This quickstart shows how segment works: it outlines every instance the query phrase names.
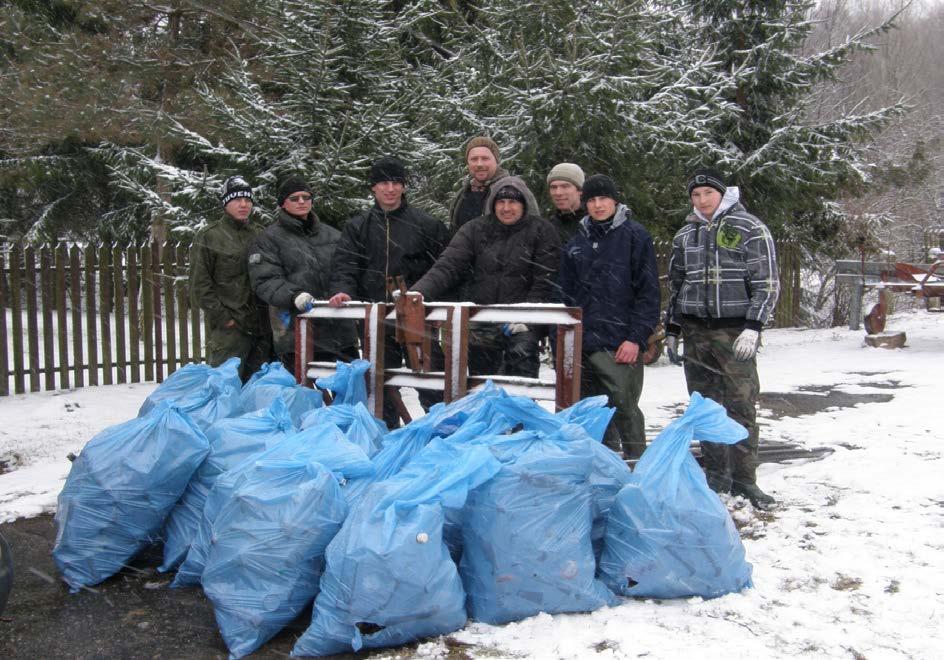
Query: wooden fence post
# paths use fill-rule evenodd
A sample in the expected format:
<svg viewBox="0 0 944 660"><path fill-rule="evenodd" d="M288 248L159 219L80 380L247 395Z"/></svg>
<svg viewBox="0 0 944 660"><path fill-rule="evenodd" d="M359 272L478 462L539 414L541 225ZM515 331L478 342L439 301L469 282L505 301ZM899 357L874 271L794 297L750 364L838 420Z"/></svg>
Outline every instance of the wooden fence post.
<svg viewBox="0 0 944 660"><path fill-rule="evenodd" d="M129 349L130 381L135 384L141 381L141 367L140 348L141 334L139 324L140 323L138 301L138 292L140 288L140 281L138 273L138 259L139 247L130 243L127 249L128 307L129 329Z"/></svg>
<svg viewBox="0 0 944 660"><path fill-rule="evenodd" d="M99 282L100 304L99 312L101 336L101 348L103 377L102 384L107 385L113 384L112 340L111 325L111 312L113 304L113 297L111 271L111 250L107 244L103 244L99 251Z"/></svg>
<svg viewBox="0 0 944 660"><path fill-rule="evenodd" d="M18 394L26 392L24 369L24 343L22 311L23 307L22 301L23 289L23 270L24 256L22 243L15 243L10 253L10 285L9 289L12 318L11 328L12 336L14 382L14 392Z"/></svg>
<svg viewBox="0 0 944 660"><path fill-rule="evenodd" d="M93 386L99 384L99 380L97 314L97 286L96 269L98 249L93 245L88 245L85 249L86 310L86 334L88 358L88 383Z"/></svg>
<svg viewBox="0 0 944 660"><path fill-rule="evenodd" d="M163 247L163 275L164 297L164 317L166 329L167 355L167 375L173 374L177 367L177 354L174 298L175 288L174 256L175 252L174 246L168 242Z"/></svg>
<svg viewBox="0 0 944 660"><path fill-rule="evenodd" d="M68 257L66 243L59 243L55 249L55 297L57 317L59 388L64 389L70 389L68 322L66 304L67 295L66 280L66 264Z"/></svg>
<svg viewBox="0 0 944 660"><path fill-rule="evenodd" d="M84 355L83 347L82 306L81 288L82 274L80 260L80 248L74 244L69 251L69 258L70 288L72 311L72 330L73 377L76 388L85 386Z"/></svg>
<svg viewBox="0 0 944 660"><path fill-rule="evenodd" d="M5 396L9 395L9 375L7 341L8 335L6 318L7 294L6 260L2 246L2 241L0 241L0 396Z"/></svg>
<svg viewBox="0 0 944 660"><path fill-rule="evenodd" d="M161 252L162 244L152 240L150 247L152 268L150 272L152 288L152 303L154 346L154 360L156 368L155 379L157 383L162 383L164 379L164 360L163 331L162 327L163 321L163 314L161 308Z"/></svg>

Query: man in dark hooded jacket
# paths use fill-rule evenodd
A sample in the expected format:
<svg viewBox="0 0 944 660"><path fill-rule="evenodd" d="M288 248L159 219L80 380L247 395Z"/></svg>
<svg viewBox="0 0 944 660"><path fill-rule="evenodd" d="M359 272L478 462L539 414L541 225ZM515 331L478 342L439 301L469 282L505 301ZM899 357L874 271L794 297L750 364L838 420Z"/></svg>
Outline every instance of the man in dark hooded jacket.
<svg viewBox="0 0 944 660"><path fill-rule="evenodd" d="M606 446L631 458L639 458L646 447L644 418L638 404L643 382L642 354L659 319L660 293L658 274L652 237L640 224L632 220L629 208L619 202L620 197L612 178L596 174L585 181L582 193L589 215L582 220L576 234L565 247L562 254L559 283L565 304L582 307L583 313L582 397L606 394L616 412L605 436Z"/></svg>
<svg viewBox="0 0 944 660"><path fill-rule="evenodd" d="M544 303L552 300L552 289L559 259L560 242L557 233L527 200L533 198L525 183L518 177L508 176L490 194L486 202L488 213L463 225L428 273L411 288L426 299L435 300L445 292L459 284L466 284L473 302L480 304ZM538 348L539 334L524 324L513 323L500 327L486 325L472 330L470 341L469 370L471 374L496 374L537 377L539 369Z"/></svg>
<svg viewBox="0 0 944 660"><path fill-rule="evenodd" d="M312 210L313 194L308 184L299 176L290 176L279 187L276 219L259 237L249 255L249 274L255 293L272 307L271 321L275 336L276 352L288 370L295 372L294 318L298 313L307 311L315 300L328 298L331 261L340 236L339 230L322 223ZM314 349L313 359L320 361L349 360L357 357L355 328L352 321L322 321L313 323Z"/></svg>
<svg viewBox="0 0 944 660"><path fill-rule="evenodd" d="M241 176L227 178L223 186L221 197L224 212L223 217L209 224L195 235L190 254L190 292L192 304L204 312L207 329L207 363L211 366L218 366L231 357L240 357L240 376L244 381L270 358L272 343L266 308L252 292L247 267L247 253L253 241L264 229L250 217L253 207L251 187Z"/></svg>
<svg viewBox="0 0 944 660"><path fill-rule="evenodd" d="M329 303L337 307L350 300L391 303L393 299L386 285L386 277L403 276L406 286L410 287L423 276L439 256L448 242L449 234L445 225L418 208L408 205L405 194L408 174L404 163L396 157L384 156L372 163L368 179L375 199L373 207L354 215L344 227L333 261L330 289L333 293ZM387 327L384 362L387 369L403 366L405 355L395 340L393 325ZM420 404L426 409L442 400L442 392L419 389ZM398 413L389 397L384 399L384 420L391 429L397 425ZM443 359L438 342L433 341L431 351L432 370L442 370Z"/></svg>

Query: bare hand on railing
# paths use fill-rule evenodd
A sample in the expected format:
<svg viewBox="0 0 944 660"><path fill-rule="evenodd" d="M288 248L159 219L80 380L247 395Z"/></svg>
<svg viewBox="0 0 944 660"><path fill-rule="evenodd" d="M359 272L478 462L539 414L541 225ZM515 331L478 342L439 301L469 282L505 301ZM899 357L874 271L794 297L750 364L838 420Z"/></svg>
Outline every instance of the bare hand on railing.
<svg viewBox="0 0 944 660"><path fill-rule="evenodd" d="M339 292L330 298L328 302L330 306L335 307L341 307L345 302L349 302L351 298L347 293Z"/></svg>
<svg viewBox="0 0 944 660"><path fill-rule="evenodd" d="M632 364L636 362L639 354L639 345L633 342L626 340L620 344L615 354L615 360L617 364Z"/></svg>

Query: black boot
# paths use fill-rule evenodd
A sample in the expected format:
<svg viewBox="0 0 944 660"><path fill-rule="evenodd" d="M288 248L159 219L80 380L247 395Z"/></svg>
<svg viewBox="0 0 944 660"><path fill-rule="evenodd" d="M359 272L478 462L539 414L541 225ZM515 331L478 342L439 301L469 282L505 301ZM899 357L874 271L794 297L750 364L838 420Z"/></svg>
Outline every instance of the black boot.
<svg viewBox="0 0 944 660"><path fill-rule="evenodd" d="M753 506L757 509L766 511L772 509L776 506L777 502L773 497L765 493L758 487L756 483L746 483L734 481L731 490L732 494L742 496L749 500Z"/></svg>
<svg viewBox="0 0 944 660"><path fill-rule="evenodd" d="M719 494L725 494L731 492L732 483L732 479L729 473L718 472L713 470L706 470L706 478L709 488L713 491Z"/></svg>

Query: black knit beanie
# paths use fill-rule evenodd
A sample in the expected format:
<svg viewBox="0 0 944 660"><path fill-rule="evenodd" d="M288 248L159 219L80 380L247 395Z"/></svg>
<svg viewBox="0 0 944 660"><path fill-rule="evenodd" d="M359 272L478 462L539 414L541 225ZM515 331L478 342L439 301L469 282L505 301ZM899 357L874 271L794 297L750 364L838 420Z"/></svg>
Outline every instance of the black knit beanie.
<svg viewBox="0 0 944 660"><path fill-rule="evenodd" d="M590 199L594 197L608 197L616 201L620 201L620 197L613 179L606 175L596 174L585 180L582 191L581 199L585 204Z"/></svg>
<svg viewBox="0 0 944 660"><path fill-rule="evenodd" d="M726 190L726 185L723 176L718 171L711 168L699 168L692 176L688 184L687 189L689 197L695 188L705 186L713 188L723 195Z"/></svg>
<svg viewBox="0 0 944 660"><path fill-rule="evenodd" d="M238 198L247 198L252 202L252 188L244 178L238 175L227 178L224 183L221 190L221 201L224 208L230 201Z"/></svg>
<svg viewBox="0 0 944 660"><path fill-rule="evenodd" d="M304 192L312 194L312 191L308 184L300 177L293 175L286 179L279 188L277 197L278 205L282 206L287 198L291 195L298 192Z"/></svg>
<svg viewBox="0 0 944 660"><path fill-rule="evenodd" d="M369 177L369 182L371 186L381 182L390 181L401 183L405 185L407 181L407 173L405 165L400 159L394 156L383 156L375 161L371 166Z"/></svg>

